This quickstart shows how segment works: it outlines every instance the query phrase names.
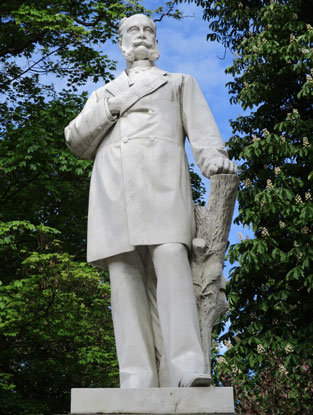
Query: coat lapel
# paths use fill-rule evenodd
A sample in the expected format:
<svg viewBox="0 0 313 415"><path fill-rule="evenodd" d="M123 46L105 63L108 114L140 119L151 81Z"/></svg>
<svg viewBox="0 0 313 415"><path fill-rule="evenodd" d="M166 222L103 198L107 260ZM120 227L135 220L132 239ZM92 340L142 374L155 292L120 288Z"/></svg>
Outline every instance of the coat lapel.
<svg viewBox="0 0 313 415"><path fill-rule="evenodd" d="M134 104L140 99L145 96L153 92L162 86L167 83L167 72L154 67L152 69L148 79L143 78L142 82L140 81L136 82L130 89L128 82L128 78L125 71L122 72L120 76L113 81L107 85L106 89L114 95L117 96L125 92L129 92L128 96L124 101L121 108L120 115L122 115L128 108Z"/></svg>
<svg viewBox="0 0 313 415"><path fill-rule="evenodd" d="M116 79L107 84L105 88L112 94L115 96L117 96L128 91L129 87L128 80L128 78L125 71L123 71Z"/></svg>

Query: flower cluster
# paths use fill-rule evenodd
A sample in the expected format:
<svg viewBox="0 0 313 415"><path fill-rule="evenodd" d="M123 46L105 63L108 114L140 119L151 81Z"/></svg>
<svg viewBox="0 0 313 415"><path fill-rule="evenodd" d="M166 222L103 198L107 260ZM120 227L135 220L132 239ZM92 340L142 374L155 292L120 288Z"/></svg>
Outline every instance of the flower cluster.
<svg viewBox="0 0 313 415"><path fill-rule="evenodd" d="M288 375L288 371L286 369L283 364L280 364L278 370L280 375L282 376L286 376Z"/></svg>
<svg viewBox="0 0 313 415"><path fill-rule="evenodd" d="M265 349L263 345L262 344L258 344L257 347L257 353L259 354L263 354L265 351Z"/></svg>
<svg viewBox="0 0 313 415"><path fill-rule="evenodd" d="M289 344L287 344L285 348L286 353L292 353L294 351L293 347Z"/></svg>
<svg viewBox="0 0 313 415"><path fill-rule="evenodd" d="M295 201L297 205L298 203L298 205L303 203L301 196L298 194L295 196Z"/></svg>
<svg viewBox="0 0 313 415"><path fill-rule="evenodd" d="M311 75L306 75L306 81L310 83L313 82L313 79Z"/></svg>
<svg viewBox="0 0 313 415"><path fill-rule="evenodd" d="M263 227L261 233L263 237L265 237L269 236L269 233L266 227Z"/></svg>
<svg viewBox="0 0 313 415"><path fill-rule="evenodd" d="M309 228L306 226L305 226L301 229L301 233L304 234L308 234L309 232Z"/></svg>
<svg viewBox="0 0 313 415"><path fill-rule="evenodd" d="M267 179L267 183L266 188L269 189L273 189L274 187L274 185L273 185L271 180L269 179Z"/></svg>
<svg viewBox="0 0 313 415"><path fill-rule="evenodd" d="M251 187L251 181L249 178L245 180L244 179L243 184L246 185L244 186L248 188Z"/></svg>
<svg viewBox="0 0 313 415"><path fill-rule="evenodd" d="M232 346L231 342L230 342L226 340L225 339L224 344L228 350L231 348L232 348Z"/></svg>
<svg viewBox="0 0 313 415"><path fill-rule="evenodd" d="M309 141L307 137L303 137L303 147L308 147L309 145Z"/></svg>
<svg viewBox="0 0 313 415"><path fill-rule="evenodd" d="M269 130L268 132L267 128L264 128L263 131L264 136L266 137L270 135Z"/></svg>
<svg viewBox="0 0 313 415"><path fill-rule="evenodd" d="M275 167L275 169L274 170L276 175L277 175L282 172L281 171L280 167Z"/></svg>
<svg viewBox="0 0 313 415"><path fill-rule="evenodd" d="M305 200L308 201L312 200L312 196L310 192L306 192L305 195Z"/></svg>
<svg viewBox="0 0 313 415"><path fill-rule="evenodd" d="M217 360L217 363L220 364L227 364L227 363L226 359L222 356L219 356Z"/></svg>
<svg viewBox="0 0 313 415"><path fill-rule="evenodd" d="M279 223L279 227L282 229L286 227L286 224L282 221L280 219Z"/></svg>

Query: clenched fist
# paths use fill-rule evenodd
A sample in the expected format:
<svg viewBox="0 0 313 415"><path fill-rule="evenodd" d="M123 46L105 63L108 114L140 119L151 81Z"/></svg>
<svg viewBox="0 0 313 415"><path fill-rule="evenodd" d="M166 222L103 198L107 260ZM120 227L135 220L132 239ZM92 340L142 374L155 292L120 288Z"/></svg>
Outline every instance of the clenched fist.
<svg viewBox="0 0 313 415"><path fill-rule="evenodd" d="M225 158L219 157L221 158L217 158L210 161L204 170L204 174L209 178L211 176L217 174L235 174L237 170L237 166L236 163L226 158Z"/></svg>

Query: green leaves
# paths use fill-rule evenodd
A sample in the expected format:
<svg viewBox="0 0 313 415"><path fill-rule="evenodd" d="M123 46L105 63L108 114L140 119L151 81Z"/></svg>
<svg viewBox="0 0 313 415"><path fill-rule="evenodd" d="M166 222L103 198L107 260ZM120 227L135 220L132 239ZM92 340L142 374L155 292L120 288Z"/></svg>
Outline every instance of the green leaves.
<svg viewBox="0 0 313 415"><path fill-rule="evenodd" d="M254 233L254 239L244 239L238 244L230 247L228 257L233 266L227 288L230 307L230 327L223 337L234 344L225 355L227 364L215 366L216 382L234 386L237 408L240 413L275 414L309 414L313 404L309 391L312 386L311 380L313 363L312 356L313 330L311 315L313 311L311 297L313 287L312 266L313 227L312 179L313 151L312 143L313 131L312 83L313 71L313 2L300 0L294 1L218 1L204 0L194 2L204 8L204 15L212 32L207 37L212 40L217 39L234 52L234 63L225 71L234 77L227 85L231 96L231 102L240 103L243 109L250 109L250 113L231 121L233 133L228 143L230 156L240 161L239 174L241 181L238 197L239 214L235 222L251 228ZM283 348L292 342L295 353L286 353ZM259 353L255 344L261 345L263 351ZM306 389L306 382L311 386Z"/></svg>
<svg viewBox="0 0 313 415"><path fill-rule="evenodd" d="M0 286L0 329L1 334L0 359L1 370L0 381L2 388L0 392L1 399L8 411L21 409L25 414L45 412L49 413L60 412L68 407L68 393L73 385L90 386L117 385L118 376L112 325L109 304L110 292L106 274L98 271L84 263L74 262L71 256L61 251L60 241L55 239L59 232L43 225L36 226L24 221L17 221L1 225L0 234L7 237L6 248L10 254L12 261L19 264L13 276ZM38 383L34 392L34 378ZM45 400L39 399L45 393ZM46 383L50 385L48 394ZM26 243L28 250L23 249ZM32 248L28 245L33 241ZM27 396L32 396L31 402Z"/></svg>

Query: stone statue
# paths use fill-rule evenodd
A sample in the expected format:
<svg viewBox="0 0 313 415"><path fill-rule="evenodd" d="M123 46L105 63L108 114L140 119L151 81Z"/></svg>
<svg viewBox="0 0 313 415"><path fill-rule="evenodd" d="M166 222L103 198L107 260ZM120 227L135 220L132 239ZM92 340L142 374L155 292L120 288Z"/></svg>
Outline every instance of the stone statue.
<svg viewBox="0 0 313 415"><path fill-rule="evenodd" d="M212 281L217 281L218 295L223 299L222 264L230 221L226 220L221 241L211 234L212 243L207 240L208 231L196 231L196 222L203 221L207 214L199 209L194 213L187 160L184 148L185 136L189 139L195 160L205 177L235 177L236 164L229 160L216 124L197 83L191 76L163 71L153 64L159 58L154 21L144 15L137 14L120 21L119 44L127 63L127 69L113 81L93 92L81 113L65 129L66 142L71 151L80 158L95 159L90 187L87 261L96 266L110 269L112 311L119 366L121 388L149 388L163 386L208 386L210 382L208 359L202 349L198 313L191 272L191 266L196 276L195 285L198 299L204 295L201 279L203 275L203 263L210 259L209 267L214 268ZM225 213L221 206L221 223ZM217 314L215 310L212 315L213 321Z"/></svg>

